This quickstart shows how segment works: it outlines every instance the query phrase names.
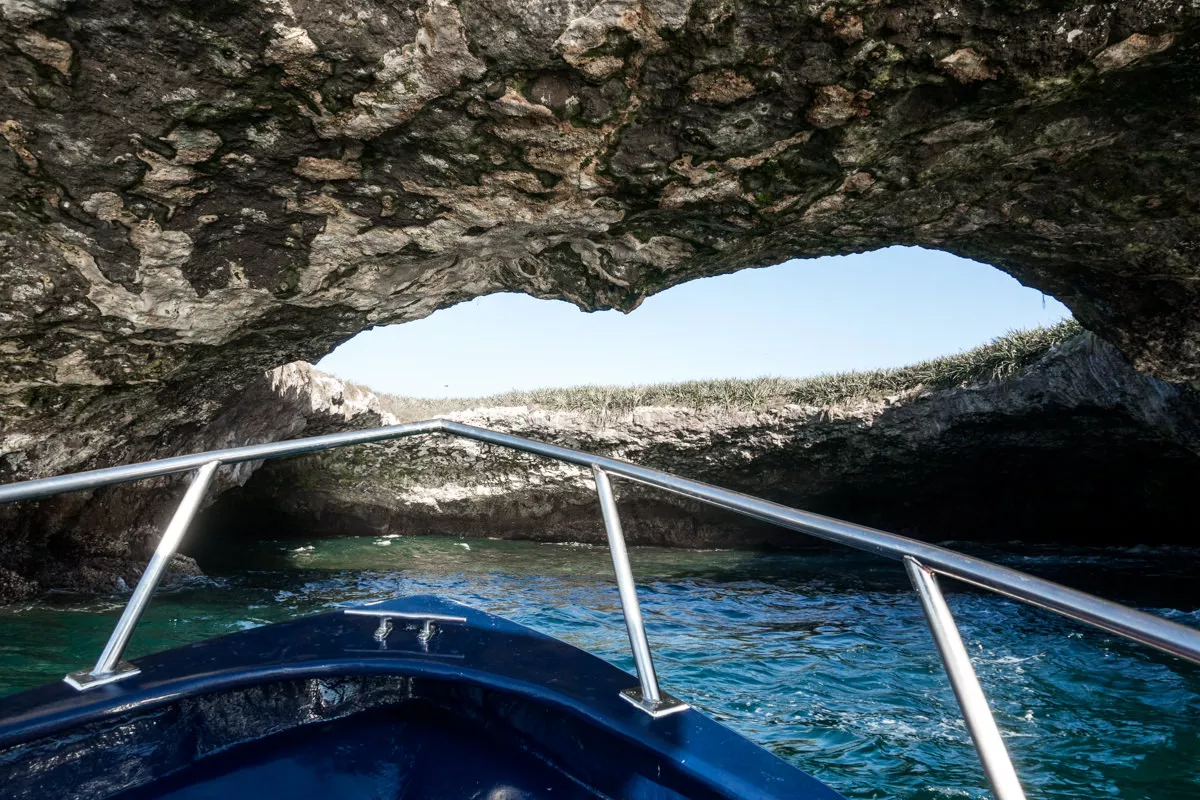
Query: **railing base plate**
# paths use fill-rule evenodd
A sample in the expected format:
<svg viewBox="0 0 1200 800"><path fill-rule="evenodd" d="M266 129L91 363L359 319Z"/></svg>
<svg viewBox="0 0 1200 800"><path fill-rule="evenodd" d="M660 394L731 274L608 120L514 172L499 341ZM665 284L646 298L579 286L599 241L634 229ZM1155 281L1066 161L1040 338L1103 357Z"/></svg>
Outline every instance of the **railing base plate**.
<svg viewBox="0 0 1200 800"><path fill-rule="evenodd" d="M63 680L74 688L80 691L85 691L132 677L140 673L140 669L128 661L120 661L112 671L98 675L93 674L91 670L82 670L68 674Z"/></svg>
<svg viewBox="0 0 1200 800"><path fill-rule="evenodd" d="M666 693L660 693L661 700L656 703L645 701L640 686L620 691L621 697L652 717L657 718L663 717L690 708L687 703Z"/></svg>

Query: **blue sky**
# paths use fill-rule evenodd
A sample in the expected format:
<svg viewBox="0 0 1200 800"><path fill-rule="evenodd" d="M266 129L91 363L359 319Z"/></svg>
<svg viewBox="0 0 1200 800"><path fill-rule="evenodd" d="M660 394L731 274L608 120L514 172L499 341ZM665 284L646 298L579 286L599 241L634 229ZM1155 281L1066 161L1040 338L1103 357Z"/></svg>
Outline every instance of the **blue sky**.
<svg viewBox="0 0 1200 800"><path fill-rule="evenodd" d="M895 247L860 255L789 261L777 266L693 281L653 296L629 316L615 311L584 313L566 302L539 300L521 294L499 294L475 299L410 323L367 330L341 346L319 363L320 369L380 391L417 397L483 396L514 389L584 385L628 385L710 378L774 376L805 377L824 373L902 365L971 348L1012 329L1052 323L1070 315L1065 306L989 266L937 251Z"/></svg>

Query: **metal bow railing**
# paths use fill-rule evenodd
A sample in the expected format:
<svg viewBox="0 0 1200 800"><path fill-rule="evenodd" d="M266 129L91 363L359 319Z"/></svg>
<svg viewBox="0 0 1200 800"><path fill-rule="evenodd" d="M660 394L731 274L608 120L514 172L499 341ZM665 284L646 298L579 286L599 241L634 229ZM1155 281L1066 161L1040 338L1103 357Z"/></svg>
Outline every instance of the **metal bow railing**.
<svg viewBox="0 0 1200 800"><path fill-rule="evenodd" d="M939 587L937 575L947 576L1025 602L1200 664L1200 631L1192 628L990 562L916 540L800 510L630 463L446 420L439 419L373 429L215 451L0 486L0 504L184 472L196 473L95 667L68 675L65 680L80 691L137 675L137 667L122 660L123 651L154 590L165 571L219 466L288 456L424 434L441 433L526 452L591 469L596 485L640 686L622 692L629 701L657 718L688 706L659 689L609 475L615 475L826 540L902 561L915 589L993 791L999 800L1023 800L1024 794L951 613Z"/></svg>

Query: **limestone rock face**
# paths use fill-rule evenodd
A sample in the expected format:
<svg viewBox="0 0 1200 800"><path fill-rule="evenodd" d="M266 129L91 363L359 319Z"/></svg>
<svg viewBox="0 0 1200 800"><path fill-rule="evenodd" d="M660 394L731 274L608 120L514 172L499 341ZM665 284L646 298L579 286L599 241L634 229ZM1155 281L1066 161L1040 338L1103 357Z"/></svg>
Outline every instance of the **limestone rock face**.
<svg viewBox="0 0 1200 800"><path fill-rule="evenodd" d="M1169 0L1114 0L1090 4L923 0L872 3L735 0L400 0L227 0L223 2L0 0L0 482L171 454L216 441L241 442L250 434L216 427L262 372L298 359L313 360L368 325L408 321L468 298L510 289L596 308L634 309L644 297L685 280L798 257L857 252L899 242L940 248L991 263L1058 298L1142 368L1170 381L1200 378L1197 178L1200 162L1200 6ZM36 527L48 541L75 541L82 500L52 504L7 526L0 554ZM97 531L119 550L128 535Z"/></svg>
<svg viewBox="0 0 1200 800"><path fill-rule="evenodd" d="M495 0L142 2L68 3L57 0L3 0L0 9L0 388L0 481L169 451L170 443L216 418L255 376L284 362L315 358L367 325L410 320L466 298L506 289L570 300L585 308L633 308L647 295L684 280L804 256L856 252L898 242L941 248L992 263L1055 296L1143 368L1173 381L1200 377L1200 320L1196 299L1200 9L1170 0L1068 4L965 2L756 2L752 0L605 0L595 3Z"/></svg>
<svg viewBox="0 0 1200 800"><path fill-rule="evenodd" d="M759 410L696 409L647 407L607 419L583 413L509 408L482 409L447 415L456 420L639 463L815 511L933 539L989 539L1094 543L1164 541L1192 543L1188 487L1200 477L1200 398L1194 390L1135 372L1111 345L1085 334L1064 344L1010 380L931 391L917 389L888 399L819 407L793 405ZM575 467L441 434L269 462L212 508L195 540L229 547L245 537L312 535L437 534L596 542L605 538L591 475ZM794 547L811 541L799 534L754 524L615 478L626 534L634 543L692 547Z"/></svg>
<svg viewBox="0 0 1200 800"><path fill-rule="evenodd" d="M0 507L0 603L28 595L40 589L111 590L118 580L131 587L142 572L185 488L181 475L84 492L75 492L35 503L19 503ZM262 375L239 395L239 402L224 411L211 425L183 433L178 439L161 442L163 449L192 452L377 426L392 418L379 408L377 397L299 363L286 365ZM220 467L213 479L206 503L246 481L262 462ZM179 569L195 571L186 564L175 565Z"/></svg>

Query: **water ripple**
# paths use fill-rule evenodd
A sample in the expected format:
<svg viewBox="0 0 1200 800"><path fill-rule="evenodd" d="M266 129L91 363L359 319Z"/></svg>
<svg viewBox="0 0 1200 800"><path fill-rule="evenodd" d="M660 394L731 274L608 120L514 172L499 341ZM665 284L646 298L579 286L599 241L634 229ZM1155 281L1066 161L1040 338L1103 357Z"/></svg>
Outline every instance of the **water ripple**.
<svg viewBox="0 0 1200 800"><path fill-rule="evenodd" d="M666 688L854 798L983 798L990 795L915 597L897 566L864 556L643 550L632 553L658 672ZM1002 598L961 591L948 597L1029 796L1043 798L1109 797L1172 800L1200 797L1200 669ZM606 550L592 547L393 536L260 544L253 554L157 597L134 640L133 655L358 601L420 593L439 594L513 618L633 670ZM1200 601L1185 558L1175 549L1071 550L1011 545L984 551L987 557L1149 608L1185 624L1200 625ZM124 598L48 597L37 603L0 609L0 693L56 679L99 650Z"/></svg>

